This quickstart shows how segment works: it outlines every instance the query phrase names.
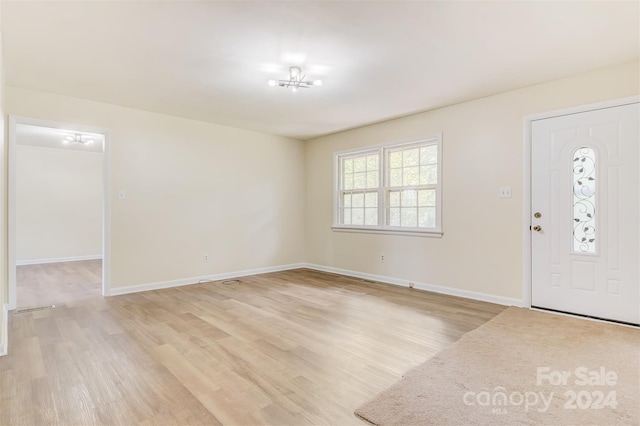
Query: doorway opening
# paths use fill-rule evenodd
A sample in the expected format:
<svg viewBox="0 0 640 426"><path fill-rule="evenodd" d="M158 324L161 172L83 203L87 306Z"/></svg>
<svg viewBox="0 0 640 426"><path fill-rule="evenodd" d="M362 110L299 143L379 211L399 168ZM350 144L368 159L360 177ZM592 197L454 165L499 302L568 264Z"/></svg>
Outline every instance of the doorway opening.
<svg viewBox="0 0 640 426"><path fill-rule="evenodd" d="M109 294L109 204L108 193L109 157L109 132L104 129L12 116L9 120L8 241L9 309L20 311L52 306Z"/></svg>

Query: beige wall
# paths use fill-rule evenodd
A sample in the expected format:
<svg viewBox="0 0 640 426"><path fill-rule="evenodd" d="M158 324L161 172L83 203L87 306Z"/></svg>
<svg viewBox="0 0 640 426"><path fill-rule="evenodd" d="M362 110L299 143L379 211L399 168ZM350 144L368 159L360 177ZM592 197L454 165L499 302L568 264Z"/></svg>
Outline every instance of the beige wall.
<svg viewBox="0 0 640 426"><path fill-rule="evenodd" d="M6 106L9 114L110 129L111 135L110 199L111 205L111 289L129 286L297 263L304 261L304 144L296 140L184 119L96 102L11 87L6 88ZM127 200L117 200L118 189L126 190ZM203 262L202 255L209 254L209 262Z"/></svg>
<svg viewBox="0 0 640 426"><path fill-rule="evenodd" d="M86 152L18 145L16 151L16 259L18 263L92 256L101 256L102 252L103 169L103 154L96 152Z"/></svg>
<svg viewBox="0 0 640 426"><path fill-rule="evenodd" d="M2 45L2 29L0 26L0 157L1 161L0 184L0 356L6 349L7 345L5 333L6 329L3 312L4 307L8 302L8 281L6 265L7 254L6 217L6 198L7 194L6 190L7 174L6 141L6 128L5 124L6 120L4 105L5 87L3 56ZM0 19L2 5L0 1Z"/></svg>
<svg viewBox="0 0 640 426"><path fill-rule="evenodd" d="M530 87L320 138L306 142L306 244L307 262L319 265L396 278L508 298L521 299L523 267L523 118L528 115L639 94L639 62L634 62ZM443 235L442 239L399 236L333 232L330 228L332 224L333 188L333 153L344 149L422 137L443 132ZM511 185L513 198L499 199L498 188ZM385 254L385 262L378 262L378 254Z"/></svg>

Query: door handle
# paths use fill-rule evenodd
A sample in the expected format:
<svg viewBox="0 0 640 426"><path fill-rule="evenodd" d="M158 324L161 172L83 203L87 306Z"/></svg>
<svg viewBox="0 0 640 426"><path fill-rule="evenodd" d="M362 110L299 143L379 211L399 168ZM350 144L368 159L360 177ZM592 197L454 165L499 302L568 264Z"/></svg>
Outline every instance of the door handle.
<svg viewBox="0 0 640 426"><path fill-rule="evenodd" d="M542 227L538 225L537 225L533 227L533 230L537 232L541 232L542 231Z"/></svg>

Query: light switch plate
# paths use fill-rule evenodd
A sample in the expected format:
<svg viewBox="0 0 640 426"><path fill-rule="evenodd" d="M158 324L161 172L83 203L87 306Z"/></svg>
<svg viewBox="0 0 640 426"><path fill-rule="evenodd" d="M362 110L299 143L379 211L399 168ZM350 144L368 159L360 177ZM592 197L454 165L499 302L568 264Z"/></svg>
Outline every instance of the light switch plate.
<svg viewBox="0 0 640 426"><path fill-rule="evenodd" d="M121 200L125 200L126 198L126 191L124 190L119 190L118 193L118 199Z"/></svg>

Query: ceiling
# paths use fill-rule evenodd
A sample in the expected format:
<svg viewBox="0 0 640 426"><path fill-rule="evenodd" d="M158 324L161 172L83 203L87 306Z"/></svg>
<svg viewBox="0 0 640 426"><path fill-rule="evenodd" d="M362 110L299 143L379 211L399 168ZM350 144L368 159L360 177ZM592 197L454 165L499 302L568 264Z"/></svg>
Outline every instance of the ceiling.
<svg viewBox="0 0 640 426"><path fill-rule="evenodd" d="M442 1L119 1L3 1L1 8L6 84L95 100L214 123L304 139L482 97L615 64L633 61L640 57L639 2L481 1L470 2ZM299 65L311 80L322 79L323 85L294 93L286 89L266 85L269 79L285 79L290 65Z"/></svg>
<svg viewBox="0 0 640 426"><path fill-rule="evenodd" d="M16 144L19 145L43 148L50 148L76 151L87 152L103 152L104 140L104 135L53 128L32 125L20 124L16 124ZM83 140L90 140L94 142L89 144L69 143L64 142L69 136L73 137L80 134Z"/></svg>

